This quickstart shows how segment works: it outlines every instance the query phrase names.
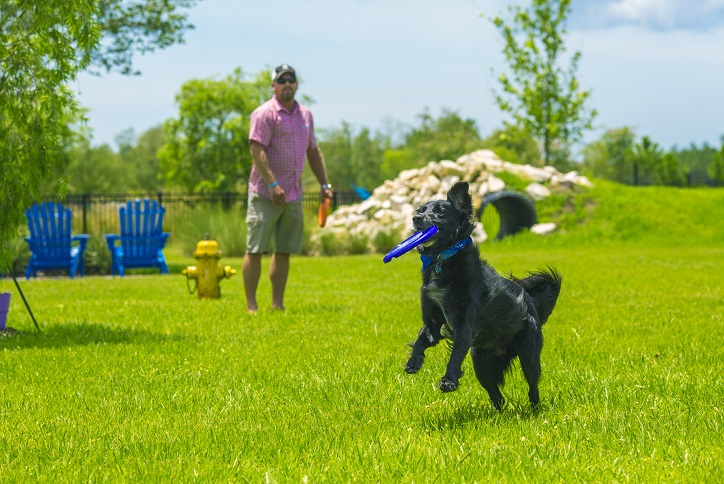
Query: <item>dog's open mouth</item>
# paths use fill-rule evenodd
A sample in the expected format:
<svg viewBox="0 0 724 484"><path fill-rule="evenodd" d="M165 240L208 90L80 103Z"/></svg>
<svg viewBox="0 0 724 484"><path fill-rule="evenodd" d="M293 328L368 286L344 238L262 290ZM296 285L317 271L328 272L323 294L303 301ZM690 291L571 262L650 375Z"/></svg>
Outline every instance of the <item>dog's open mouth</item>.
<svg viewBox="0 0 724 484"><path fill-rule="evenodd" d="M431 234L425 238L422 242L418 243L417 248L419 251L434 244L439 232ZM420 233L427 231L435 226L429 223L414 223L413 226L414 231L419 234Z"/></svg>
<svg viewBox="0 0 724 484"><path fill-rule="evenodd" d="M431 246L434 245L435 241L434 239L437 238L434 236L429 239L421 243L419 247L424 247L426 248Z"/></svg>
<svg viewBox="0 0 724 484"><path fill-rule="evenodd" d="M415 221L417 220L414 220L412 226L413 224L413 230L416 232L421 232L426 230L433 226L434 224L427 220Z"/></svg>

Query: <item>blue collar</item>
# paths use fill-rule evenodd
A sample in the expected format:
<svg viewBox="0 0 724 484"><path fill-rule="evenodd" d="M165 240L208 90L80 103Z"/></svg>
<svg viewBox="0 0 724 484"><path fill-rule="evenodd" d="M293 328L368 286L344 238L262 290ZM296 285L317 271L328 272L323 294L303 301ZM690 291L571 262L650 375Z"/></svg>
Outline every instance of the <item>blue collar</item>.
<svg viewBox="0 0 724 484"><path fill-rule="evenodd" d="M467 245L473 242L471 237L457 242L451 247L443 252L435 258L424 255L420 256L423 266L423 273L433 262L437 263L435 268L436 272L440 273L442 269L440 263L450 258Z"/></svg>

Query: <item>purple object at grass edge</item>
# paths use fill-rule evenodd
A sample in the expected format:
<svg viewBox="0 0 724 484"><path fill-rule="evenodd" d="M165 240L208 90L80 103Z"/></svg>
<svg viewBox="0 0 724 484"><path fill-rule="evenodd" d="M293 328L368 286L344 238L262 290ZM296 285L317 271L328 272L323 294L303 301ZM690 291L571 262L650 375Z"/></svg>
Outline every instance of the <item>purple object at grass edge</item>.
<svg viewBox="0 0 724 484"><path fill-rule="evenodd" d="M0 293L0 331L5 329L6 325L7 316L9 309L9 305L10 301L11 293L6 292L4 293Z"/></svg>
<svg viewBox="0 0 724 484"><path fill-rule="evenodd" d="M438 228L436 226L432 226L421 232L416 233L401 243L389 252L383 259L384 263L388 263L394 258L401 256L432 237L438 232Z"/></svg>

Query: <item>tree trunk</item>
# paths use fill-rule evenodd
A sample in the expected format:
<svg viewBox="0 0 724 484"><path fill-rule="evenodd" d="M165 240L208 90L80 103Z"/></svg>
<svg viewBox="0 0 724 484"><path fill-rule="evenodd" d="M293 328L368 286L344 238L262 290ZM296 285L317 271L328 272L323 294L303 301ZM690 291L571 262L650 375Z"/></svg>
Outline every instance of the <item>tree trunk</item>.
<svg viewBox="0 0 724 484"><path fill-rule="evenodd" d="M634 162L633 165L633 185L638 187L639 183L639 166L638 162Z"/></svg>

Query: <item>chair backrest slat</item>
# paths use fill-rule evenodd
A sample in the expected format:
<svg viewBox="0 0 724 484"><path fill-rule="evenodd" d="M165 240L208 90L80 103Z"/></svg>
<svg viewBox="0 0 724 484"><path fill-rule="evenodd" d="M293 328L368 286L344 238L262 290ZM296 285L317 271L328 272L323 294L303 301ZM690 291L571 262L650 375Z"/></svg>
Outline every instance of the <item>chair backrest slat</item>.
<svg viewBox="0 0 724 484"><path fill-rule="evenodd" d="M156 201L147 199L128 201L119 208L120 220L121 243L124 251L124 258L135 259L152 259L156 257L158 251L162 246L161 240L163 217L166 209Z"/></svg>
<svg viewBox="0 0 724 484"><path fill-rule="evenodd" d="M32 246L32 252L42 259L59 261L70 260L72 213L70 209L58 203L47 202L39 204L35 204L26 210L26 216L30 233L30 242Z"/></svg>

